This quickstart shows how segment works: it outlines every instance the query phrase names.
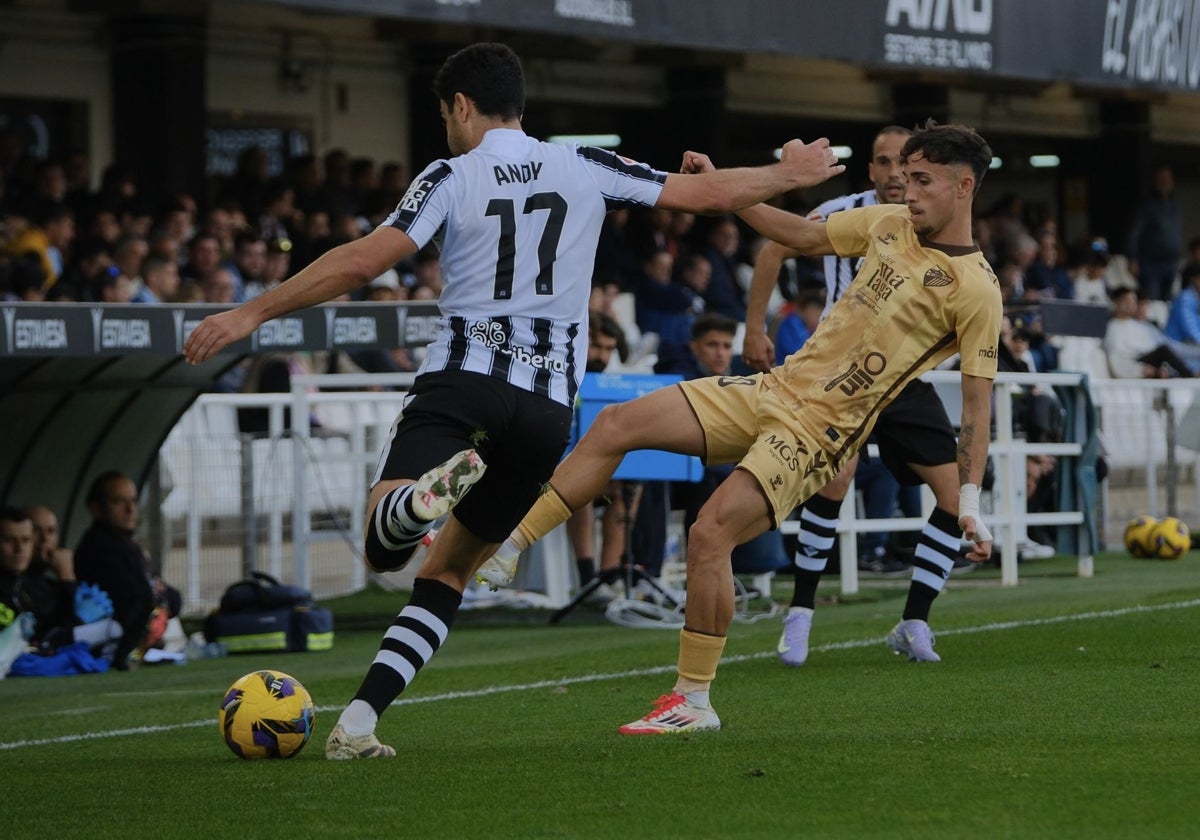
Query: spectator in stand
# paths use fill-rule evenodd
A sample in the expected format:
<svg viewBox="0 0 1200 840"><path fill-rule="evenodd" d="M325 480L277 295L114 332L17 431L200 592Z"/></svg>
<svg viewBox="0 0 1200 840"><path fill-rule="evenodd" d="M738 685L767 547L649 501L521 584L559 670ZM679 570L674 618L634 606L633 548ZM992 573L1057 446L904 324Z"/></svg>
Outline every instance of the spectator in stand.
<svg viewBox="0 0 1200 840"><path fill-rule="evenodd" d="M224 267L220 267L199 285L203 302L213 304L234 304L237 299L237 281L232 271Z"/></svg>
<svg viewBox="0 0 1200 840"><path fill-rule="evenodd" d="M820 322L825 306L825 297L817 291L806 291L801 293L797 302L787 302L777 315L775 328L772 332L775 349L776 364L782 364L785 358L800 349L816 329Z"/></svg>
<svg viewBox="0 0 1200 840"><path fill-rule="evenodd" d="M344 149L332 149L325 154L323 161L325 177L320 194L321 206L334 218L354 215L357 209L351 183L351 160Z"/></svg>
<svg viewBox="0 0 1200 840"><path fill-rule="evenodd" d="M1027 292L1031 290L1040 298L1049 297L1064 300L1072 300L1074 296L1074 286L1063 264L1063 252L1056 234L1048 230L1043 230L1037 237L1037 248L1035 258L1026 270L1024 276L1024 287Z"/></svg>
<svg viewBox="0 0 1200 840"><path fill-rule="evenodd" d="M985 215L989 222L997 259L1009 258L1016 260L1018 256L1018 246L1021 239L1030 235L1024 220L1025 205L1022 198L1014 193L1004 193Z"/></svg>
<svg viewBox="0 0 1200 840"><path fill-rule="evenodd" d="M402 285L398 272L393 268L389 268L370 282L365 288L364 299L371 302L397 302L408 299L408 289Z"/></svg>
<svg viewBox="0 0 1200 840"><path fill-rule="evenodd" d="M191 197L182 194L176 196L169 201L156 222L156 232L170 236L177 244L188 243L194 235L195 217Z"/></svg>
<svg viewBox="0 0 1200 840"><path fill-rule="evenodd" d="M265 241L270 242L291 239L291 230L297 220L297 211L295 205L295 191L283 179L278 178L267 181L263 193L263 207L258 219L257 227Z"/></svg>
<svg viewBox="0 0 1200 840"><path fill-rule="evenodd" d="M396 162L387 162L381 167L379 188L380 200L384 205L394 208L399 202L408 186L407 170L403 164Z"/></svg>
<svg viewBox="0 0 1200 840"><path fill-rule="evenodd" d="M215 238L218 244L220 260L226 260L232 258L235 245L235 232L240 228L234 213L234 208L228 205L222 205L211 209L206 216L203 227L203 231Z"/></svg>
<svg viewBox="0 0 1200 840"><path fill-rule="evenodd" d="M635 314L638 329L642 334L653 333L658 336L657 350L659 361L673 364L675 359L687 355L687 345L691 337L691 324L697 310L702 302L687 284L673 282L674 259L669 252L662 250L652 254L643 262L641 271L634 284ZM691 262L689 270L703 273L711 270L708 261L696 254L685 258ZM697 261L704 264L698 268L694 267Z"/></svg>
<svg viewBox="0 0 1200 840"><path fill-rule="evenodd" d="M201 287L221 266L220 240L209 232L200 232L188 243L188 260L181 272L182 279L187 286Z"/></svg>
<svg viewBox="0 0 1200 840"><path fill-rule="evenodd" d="M151 232L148 242L149 250L149 255L161 257L180 267L183 261L182 241L165 230L158 229Z"/></svg>
<svg viewBox="0 0 1200 840"><path fill-rule="evenodd" d="M266 265L264 273L264 289L269 290L288 278L289 274L293 244L290 240L285 239L268 241Z"/></svg>
<svg viewBox="0 0 1200 840"><path fill-rule="evenodd" d="M706 238L706 246L701 252L713 268L704 297L706 311L719 313L740 322L744 321L746 312L744 293L737 281L737 255L740 243L740 233L736 222L730 216L715 221Z"/></svg>
<svg viewBox="0 0 1200 840"><path fill-rule="evenodd" d="M312 153L289 159L285 168L285 180L293 188L295 206L300 213L307 216L316 211L325 209L321 201L321 181L319 167L316 157Z"/></svg>
<svg viewBox="0 0 1200 840"><path fill-rule="evenodd" d="M444 282L437 249L427 245L419 250L413 259L413 271L416 281L412 294L413 299L437 299L441 294ZM425 298L425 293L420 289L428 289L429 296Z"/></svg>
<svg viewBox="0 0 1200 840"><path fill-rule="evenodd" d="M375 161L367 157L360 157L352 160L350 166L350 191L353 198L356 211L361 213L364 203L369 197L378 190L380 181ZM395 207L394 203L389 211Z"/></svg>
<svg viewBox="0 0 1200 840"><path fill-rule="evenodd" d="M236 203L249 218L258 218L264 205L264 195L268 174L269 160L265 151L257 146L251 146L242 150L238 156L235 173L226 181L221 194L221 203Z"/></svg>
<svg viewBox="0 0 1200 840"><path fill-rule="evenodd" d="M106 274L112 265L108 244L101 238L91 237L76 243L73 249L74 258L61 279L51 289L47 299L60 300L81 300L86 291L97 288L102 275Z"/></svg>
<svg viewBox="0 0 1200 840"><path fill-rule="evenodd" d="M631 213L628 207L620 207L608 213L602 225L595 261L595 274L616 277L622 290L628 291L633 289L640 272L640 261L631 238L633 235L629 225Z"/></svg>
<svg viewBox="0 0 1200 840"><path fill-rule="evenodd" d="M1200 346L1200 263L1189 263L1182 271L1182 289L1171 305L1164 332L1171 339L1193 346Z"/></svg>
<svg viewBox="0 0 1200 840"><path fill-rule="evenodd" d="M181 602L180 593L164 583L160 577L149 574L148 559L134 537L139 520L138 491L134 481L116 470L102 473L90 485L86 498L88 508L93 520L75 551L75 570L78 581L94 584L105 591L113 603L113 617L121 626L123 633L114 655L113 665L123 671L138 661L135 656L146 642L148 621L157 606L171 616L178 615Z"/></svg>
<svg viewBox="0 0 1200 840"><path fill-rule="evenodd" d="M1081 302L1107 304L1109 300L1109 283L1107 273L1109 258L1107 242L1101 237L1092 240L1082 260L1082 271L1075 279L1074 299Z"/></svg>
<svg viewBox="0 0 1200 840"><path fill-rule="evenodd" d="M1173 341L1145 317L1144 297L1134 288L1122 287L1114 290L1112 296L1114 307L1113 315L1107 325L1103 345L1112 375L1117 378L1163 378L1172 372L1177 376L1194 376L1200 369L1200 347L1191 347Z"/></svg>
<svg viewBox="0 0 1200 840"><path fill-rule="evenodd" d="M251 230L242 230L236 235L234 257L231 269L238 286L236 300L243 301L262 293L265 289L264 279L267 257L267 244L259 235Z"/></svg>
<svg viewBox="0 0 1200 840"><path fill-rule="evenodd" d="M1139 287L1150 299L1170 301L1183 250L1183 227L1182 212L1176 196L1173 172L1169 166L1159 166L1153 172L1150 192L1137 209L1128 238L1127 253L1131 272L1137 277Z"/></svg>
<svg viewBox="0 0 1200 840"><path fill-rule="evenodd" d="M142 263L142 285L131 298L130 302L135 303L155 304L175 301L180 291L180 278L178 266L175 262L159 255L151 254Z"/></svg>
<svg viewBox="0 0 1200 840"><path fill-rule="evenodd" d="M70 245L75 235L75 226L72 211L64 204L37 203L31 206L27 214L29 221L7 244L6 249L13 256L31 253L36 255L42 270L44 289L48 289L62 276ZM16 217L10 217L9 226Z"/></svg>
<svg viewBox="0 0 1200 840"><path fill-rule="evenodd" d="M91 289L89 299L97 302L122 304L131 302L132 296L136 288L134 282L120 274L115 265L105 272L97 276Z"/></svg>
<svg viewBox="0 0 1200 840"><path fill-rule="evenodd" d="M149 245L143 237L131 234L126 234L120 238L114 246L113 255L114 266L117 270L120 283L128 288L128 296L131 297L133 293L141 284L142 263L149 254Z"/></svg>

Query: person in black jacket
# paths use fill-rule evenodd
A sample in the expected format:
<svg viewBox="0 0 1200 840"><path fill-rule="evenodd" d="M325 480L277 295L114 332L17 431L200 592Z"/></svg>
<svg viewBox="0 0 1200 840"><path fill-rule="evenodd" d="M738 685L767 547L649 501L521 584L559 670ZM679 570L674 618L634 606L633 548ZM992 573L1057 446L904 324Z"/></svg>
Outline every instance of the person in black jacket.
<svg viewBox="0 0 1200 840"><path fill-rule="evenodd" d="M148 619L160 601L171 615L179 610L179 593L148 573L146 554L133 537L139 519L138 488L129 477L118 471L106 471L93 481L87 495L87 506L94 520L75 550L75 572L80 583L93 583L105 591L113 603L113 618L121 625L123 633L114 655L114 666L119 669L128 669L131 656L145 643Z"/></svg>
<svg viewBox="0 0 1200 840"><path fill-rule="evenodd" d="M75 581L71 578L62 579L47 575L37 556L36 522L20 508L7 507L0 510L0 630L22 613L32 613L36 620L30 642L53 647L71 642L75 621L74 608Z"/></svg>

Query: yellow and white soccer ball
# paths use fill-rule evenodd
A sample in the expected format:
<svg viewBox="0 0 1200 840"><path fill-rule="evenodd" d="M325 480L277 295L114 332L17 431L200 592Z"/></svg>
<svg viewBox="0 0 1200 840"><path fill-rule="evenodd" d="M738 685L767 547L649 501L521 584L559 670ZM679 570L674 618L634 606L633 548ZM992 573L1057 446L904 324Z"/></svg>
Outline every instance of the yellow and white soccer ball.
<svg viewBox="0 0 1200 840"><path fill-rule="evenodd" d="M1157 545L1152 539L1155 529L1159 523L1155 517L1142 515L1132 519L1127 525L1124 532L1124 545L1131 555L1142 558L1157 556Z"/></svg>
<svg viewBox="0 0 1200 840"><path fill-rule="evenodd" d="M220 707L218 722L223 739L230 750L243 759L290 758L298 754L311 737L315 720L312 700L306 689L294 678L279 671L260 670L247 674L235 682L225 694Z"/></svg>
<svg viewBox="0 0 1200 840"><path fill-rule="evenodd" d="M1154 528L1151 539L1156 548L1156 555L1163 559L1177 559L1191 549L1191 538L1189 530L1185 523L1174 517L1164 517Z"/></svg>

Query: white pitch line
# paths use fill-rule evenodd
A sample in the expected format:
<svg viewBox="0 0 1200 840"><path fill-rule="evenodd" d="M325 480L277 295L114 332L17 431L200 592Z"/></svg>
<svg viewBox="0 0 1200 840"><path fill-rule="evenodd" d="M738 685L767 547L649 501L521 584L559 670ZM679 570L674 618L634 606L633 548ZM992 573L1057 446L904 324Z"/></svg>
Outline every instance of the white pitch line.
<svg viewBox="0 0 1200 840"><path fill-rule="evenodd" d="M673 664L612 673L592 674L520 684L495 686L398 699L391 705L401 706L461 699L470 699L505 693L535 690L673 672L677 666ZM969 627L936 631L939 636L963 635L1032 627L1196 607L1200 606L1200 598L1185 601L1155 605L1137 605L1125 608L1064 615L1021 621L997 622ZM146 726L37 739L0 743L0 751L32 747L173 731L184 729L216 726L211 718L206 720L154 726ZM872 637L822 645L812 648L815 653L863 648L881 644L881 637ZM722 658L722 663L743 662L776 656L773 650L758 653L734 655ZM344 706L317 706L317 712L340 711Z"/></svg>

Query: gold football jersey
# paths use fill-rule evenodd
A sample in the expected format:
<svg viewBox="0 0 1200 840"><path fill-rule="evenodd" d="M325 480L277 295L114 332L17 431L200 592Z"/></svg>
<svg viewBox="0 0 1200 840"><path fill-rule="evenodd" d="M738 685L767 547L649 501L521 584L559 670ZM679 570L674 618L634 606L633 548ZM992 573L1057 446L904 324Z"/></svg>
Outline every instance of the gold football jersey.
<svg viewBox="0 0 1200 840"><path fill-rule="evenodd" d="M883 205L836 212L826 222L829 239L839 256L866 256L853 283L805 345L766 376L764 383L789 405L801 423L824 444L835 465L863 444L879 413L912 379L958 352L961 356L963 373L994 379L1003 306L997 278L978 249L931 244L916 235L905 206Z"/></svg>

